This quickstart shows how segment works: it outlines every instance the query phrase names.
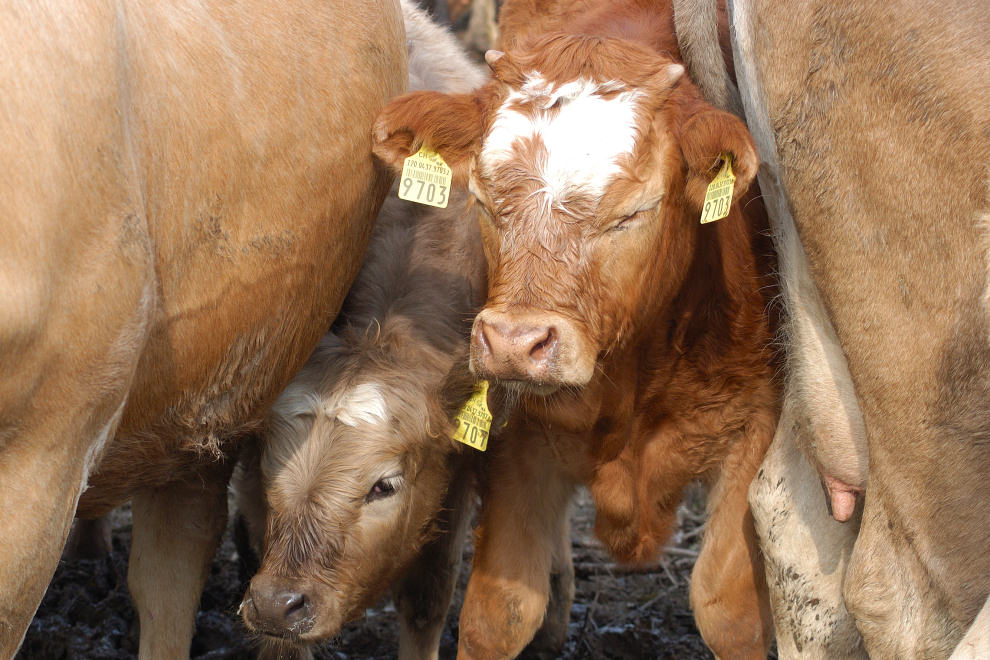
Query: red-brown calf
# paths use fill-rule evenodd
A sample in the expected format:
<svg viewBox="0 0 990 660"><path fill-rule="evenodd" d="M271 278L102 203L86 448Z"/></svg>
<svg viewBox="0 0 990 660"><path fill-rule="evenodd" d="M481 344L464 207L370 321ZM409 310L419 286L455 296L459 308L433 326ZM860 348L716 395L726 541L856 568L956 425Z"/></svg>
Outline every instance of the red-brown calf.
<svg viewBox="0 0 990 660"><path fill-rule="evenodd" d="M544 4L536 33L504 36L513 49L486 55L495 79L470 95L411 94L394 101L381 114L375 128L376 153L396 167L423 143L439 151L478 200L489 275L489 301L473 323L471 367L479 377L496 380L518 396L520 411L490 449L492 465L475 562L461 619L461 657L511 657L519 652L544 617L556 531L566 524L567 501L577 484L586 483L597 501L597 534L621 561L640 562L655 557L671 530L683 489L696 478L708 485L710 520L692 580L692 601L699 630L720 657L763 657L772 637L764 577L745 495L774 431L778 403L773 384L760 231L766 228L761 206L747 216L739 199L755 176L757 160L750 136L738 118L707 105L676 61L659 51L670 39L668 6L634 2L595 17L595 3L583 3L585 14ZM706 188L728 154L738 179L729 216L713 224L699 224ZM509 4L502 19L518 26L533 3Z"/></svg>

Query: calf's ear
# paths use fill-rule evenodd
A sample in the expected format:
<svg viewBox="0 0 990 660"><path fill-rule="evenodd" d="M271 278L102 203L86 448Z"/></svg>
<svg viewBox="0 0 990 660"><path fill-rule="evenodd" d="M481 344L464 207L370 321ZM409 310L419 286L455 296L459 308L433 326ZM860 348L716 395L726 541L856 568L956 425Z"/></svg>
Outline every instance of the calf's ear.
<svg viewBox="0 0 990 660"><path fill-rule="evenodd" d="M687 201L700 212L708 185L722 167L722 154L730 154L732 158L732 169L736 179L733 194L733 202L745 193L757 173L758 159L752 138L743 122L733 114L710 107L692 114L680 127L680 146L688 167L685 195Z"/></svg>
<svg viewBox="0 0 990 660"><path fill-rule="evenodd" d="M481 112L474 94L448 94L432 91L420 91L403 95L390 102L379 114L374 124L372 132L373 152L397 172L401 172L404 160L424 145L439 153L452 170L454 185L466 186L471 160L480 151L481 135Z"/></svg>

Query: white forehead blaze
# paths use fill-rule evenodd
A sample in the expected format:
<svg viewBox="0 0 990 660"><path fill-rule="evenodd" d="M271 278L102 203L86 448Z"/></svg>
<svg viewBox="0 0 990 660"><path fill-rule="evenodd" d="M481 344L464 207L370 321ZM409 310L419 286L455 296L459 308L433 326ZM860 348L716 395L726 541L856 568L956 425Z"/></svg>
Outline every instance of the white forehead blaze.
<svg viewBox="0 0 990 660"><path fill-rule="evenodd" d="M480 159L483 172L490 177L495 168L517 157L513 148L517 140L528 138L542 141L548 153L546 162L536 164L537 171L533 173L543 181L548 203L563 201L571 191L598 196L603 194L620 170L619 161L623 155L631 154L636 144L636 109L640 93L634 90L624 91L604 99L602 94L623 89L625 85L615 82L598 83L581 78L558 86L546 81L536 73L531 73L520 90L512 93L498 110L490 131L485 140ZM512 107L521 102L531 103L525 114ZM559 103L558 109L551 112L549 108Z"/></svg>
<svg viewBox="0 0 990 660"><path fill-rule="evenodd" d="M388 418L387 405L380 386L373 383L362 383L344 392L339 401L336 413L337 420L346 425L354 427L361 423L373 424L386 422Z"/></svg>

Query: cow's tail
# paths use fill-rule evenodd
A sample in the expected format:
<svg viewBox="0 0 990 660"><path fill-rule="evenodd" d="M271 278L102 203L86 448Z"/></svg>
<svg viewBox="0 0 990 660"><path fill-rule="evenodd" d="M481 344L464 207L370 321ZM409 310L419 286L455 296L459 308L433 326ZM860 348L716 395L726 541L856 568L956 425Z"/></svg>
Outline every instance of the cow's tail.
<svg viewBox="0 0 990 660"><path fill-rule="evenodd" d="M675 30L683 62L690 77L711 104L743 118L743 111L739 93L723 58L718 34L719 5L727 0L673 0Z"/></svg>

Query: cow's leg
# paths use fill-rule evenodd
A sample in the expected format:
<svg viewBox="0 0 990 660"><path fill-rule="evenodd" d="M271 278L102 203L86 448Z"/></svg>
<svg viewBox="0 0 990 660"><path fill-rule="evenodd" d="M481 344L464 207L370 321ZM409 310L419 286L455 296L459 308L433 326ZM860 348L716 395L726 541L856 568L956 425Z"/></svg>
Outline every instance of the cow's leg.
<svg viewBox="0 0 990 660"><path fill-rule="evenodd" d="M236 516L233 527L233 539L239 559L238 571L241 582L248 583L260 567L260 559L263 549L267 511L264 488L261 475L258 439L254 437L249 437L240 441L238 460L231 479L230 488L236 512Z"/></svg>
<svg viewBox="0 0 990 660"><path fill-rule="evenodd" d="M93 519L77 518L73 523L62 554L63 559L98 559L106 556L112 551L112 528L111 519L108 515Z"/></svg>
<svg viewBox="0 0 990 660"><path fill-rule="evenodd" d="M163 487L146 489L135 495L132 501L133 527L128 582L140 622L140 659L188 657L194 626L194 621L209 568L225 525L227 513L226 487L229 476L229 468L221 466L206 474L194 476L186 482L176 482Z"/></svg>
<svg viewBox="0 0 990 660"><path fill-rule="evenodd" d="M120 413L105 420L102 432L90 435L90 444L68 439L83 436L63 428L61 433L21 433L10 439L4 438L0 429L0 518L0 657L13 657L53 575L73 519L76 505L92 462L92 450L97 450L113 432ZM82 416L66 415L71 420Z"/></svg>
<svg viewBox="0 0 990 660"><path fill-rule="evenodd" d="M134 282L120 283L93 260L90 273L80 274L74 279L81 293L70 302L56 298L55 306L62 305L44 325L17 328L17 311L3 305L19 291L5 290L0 295L0 386L0 518L0 657L13 657L54 572L72 522L78 500L99 457L117 429L145 335L152 302L151 289L131 270L125 271ZM109 302L91 292L102 277L105 288L115 290L119 297ZM25 268L19 280L6 280L0 271L0 281L31 282L31 272ZM79 318L102 318L105 325L76 323ZM75 277L67 264L64 278ZM124 317L122 324L110 321ZM3 333L17 330L13 337Z"/></svg>
<svg viewBox="0 0 990 660"><path fill-rule="evenodd" d="M498 24L496 18L496 0L471 0L471 5L467 28L461 36L462 40L467 47L479 53L483 53L496 44L498 37Z"/></svg>
<svg viewBox="0 0 990 660"><path fill-rule="evenodd" d="M483 658L487 660L516 657L532 639L544 620L550 589L550 576L558 534L568 513L568 504L575 485L558 470L559 461L544 439L530 438L526 442L515 445L502 435L491 459L489 485L484 494L482 516L471 575L461 613L458 658Z"/></svg>
<svg viewBox="0 0 990 660"><path fill-rule="evenodd" d="M454 465L452 479L437 522L442 532L423 548L405 578L397 588L395 598L400 621L399 660L436 659L448 611L459 573L464 542L470 523L475 492L474 476L466 465Z"/></svg>
<svg viewBox="0 0 990 660"><path fill-rule="evenodd" d="M773 424L770 413L752 417L743 437L737 439L724 461L709 494L710 515L700 553L692 574L690 596L696 623L705 642L719 658L764 658L773 638L773 625L763 566L747 498L748 489L758 469L773 433Z"/></svg>
<svg viewBox="0 0 990 660"><path fill-rule="evenodd" d="M862 639L844 604L842 596L842 580L858 529L859 516L846 523L838 523L828 514L817 473L797 446L795 435L807 431L795 423L790 401L786 400L773 442L749 490L749 500L762 550L774 619L779 658L866 658Z"/></svg>
<svg viewBox="0 0 990 660"><path fill-rule="evenodd" d="M865 499L859 534L849 561L843 583L844 600L864 639L864 645L871 657L882 658L928 657L943 658L951 654L957 640L962 638L965 626L945 615L948 608L914 548L903 541L914 531L904 528L884 499L886 493L883 482L872 483Z"/></svg>
<svg viewBox="0 0 990 660"><path fill-rule="evenodd" d="M531 642L526 648L528 654L543 657L558 658L566 641L570 617L570 612L574 596L574 571L571 553L570 524L569 515L565 515L559 520L560 524L554 537L554 541L550 579L549 598L543 623Z"/></svg>

